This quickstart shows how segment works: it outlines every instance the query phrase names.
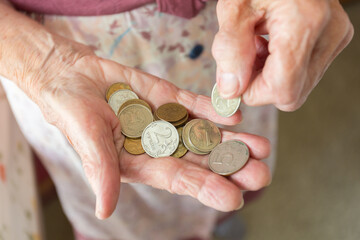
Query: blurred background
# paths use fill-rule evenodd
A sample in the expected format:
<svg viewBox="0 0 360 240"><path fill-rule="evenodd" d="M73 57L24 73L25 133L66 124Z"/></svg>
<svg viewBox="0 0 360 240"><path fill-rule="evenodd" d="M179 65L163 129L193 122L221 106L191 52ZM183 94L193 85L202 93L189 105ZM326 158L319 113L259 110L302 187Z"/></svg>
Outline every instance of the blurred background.
<svg viewBox="0 0 360 240"><path fill-rule="evenodd" d="M248 240L270 239L283 240L312 239L323 240L353 240L360 239L360 90L360 36L358 32L360 28L360 1L345 1L344 6L350 17L355 29L355 34L351 43L341 54L330 67L323 79L313 92L303 107L294 113L279 113L279 136L277 168L272 183L259 199L246 205L244 209L236 216L243 225L245 234L243 239ZM56 240L73 239L72 230L61 209L59 202L55 196L53 186L42 170L38 168L39 189L41 193L43 206L43 215L47 239ZM239 239L239 235L232 238Z"/></svg>

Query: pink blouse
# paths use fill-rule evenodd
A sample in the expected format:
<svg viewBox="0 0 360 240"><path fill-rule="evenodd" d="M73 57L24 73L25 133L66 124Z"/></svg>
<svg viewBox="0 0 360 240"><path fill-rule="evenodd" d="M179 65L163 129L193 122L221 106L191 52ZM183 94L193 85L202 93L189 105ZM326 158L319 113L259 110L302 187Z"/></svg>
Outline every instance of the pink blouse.
<svg viewBox="0 0 360 240"><path fill-rule="evenodd" d="M146 4L156 2L158 6L158 11L186 18L191 18L197 15L200 10L204 8L206 0L9 0L19 10L38 13L74 16L86 16L105 15L119 13L134 9Z"/></svg>

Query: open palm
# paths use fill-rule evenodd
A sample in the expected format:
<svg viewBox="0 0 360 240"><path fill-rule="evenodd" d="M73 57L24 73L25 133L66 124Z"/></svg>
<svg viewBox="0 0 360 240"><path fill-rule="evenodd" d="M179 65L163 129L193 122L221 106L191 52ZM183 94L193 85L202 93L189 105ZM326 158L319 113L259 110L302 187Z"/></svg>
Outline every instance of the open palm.
<svg viewBox="0 0 360 240"><path fill-rule="evenodd" d="M222 130L222 141L233 139L241 140L247 144L250 150L250 160L241 170L227 178L217 175L209 170L207 164L208 156L201 156L189 152L181 159L166 157L154 159L145 154L139 155L132 155L123 150L124 137L121 133L121 128L119 120L105 100L105 91L112 84L119 81L126 82L140 98L146 101L155 109L165 103L176 102L185 106L192 118L204 118L220 124L231 125L240 123L242 114L238 112L230 118L224 118L217 115L211 105L209 97L199 95L180 89L166 81L134 69L94 56L87 56L79 59L70 67L60 73L57 77L42 84L40 98L37 102L48 121L58 127L68 139L81 158L84 170L91 186L97 197L96 206L96 216L102 219L109 217L114 210L119 196L121 182L133 182L146 184L160 189L164 189L172 193L190 195L206 205L221 211L231 211L240 207L243 203L241 190L257 190L269 184L271 178L268 166L259 160L268 156L270 147L268 141L264 138L244 133L234 133Z"/></svg>

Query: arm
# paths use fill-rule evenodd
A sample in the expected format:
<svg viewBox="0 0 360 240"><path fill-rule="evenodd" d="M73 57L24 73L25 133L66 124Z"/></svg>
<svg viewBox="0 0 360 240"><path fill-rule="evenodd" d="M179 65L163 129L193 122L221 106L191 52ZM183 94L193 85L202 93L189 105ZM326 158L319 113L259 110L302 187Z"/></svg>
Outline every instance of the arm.
<svg viewBox="0 0 360 240"><path fill-rule="evenodd" d="M38 104L37 96L33 94L32 88L38 89L48 82L55 78L59 71L65 71L80 58L87 55L93 55L92 51L85 46L69 40L52 33L40 24L26 16L18 12L6 1L0 0L0 74L12 80Z"/></svg>

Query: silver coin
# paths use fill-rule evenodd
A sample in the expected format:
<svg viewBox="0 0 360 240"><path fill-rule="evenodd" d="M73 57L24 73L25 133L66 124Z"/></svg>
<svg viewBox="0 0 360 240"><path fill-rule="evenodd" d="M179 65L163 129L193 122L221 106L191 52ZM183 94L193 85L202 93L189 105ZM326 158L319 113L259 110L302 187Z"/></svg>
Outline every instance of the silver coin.
<svg viewBox="0 0 360 240"><path fill-rule="evenodd" d="M142 134L141 142L144 150L149 155L154 158L170 156L175 152L178 146L179 142L179 135L176 128L170 123L165 121L160 120L151 123L145 128Z"/></svg>
<svg viewBox="0 0 360 240"><path fill-rule="evenodd" d="M131 99L138 99L138 97L133 91L124 89L120 89L122 90L118 90L111 95L108 102L112 109L115 113L117 115L120 108L122 104Z"/></svg>
<svg viewBox="0 0 360 240"><path fill-rule="evenodd" d="M220 96L217 88L217 84L215 84L212 90L211 98L211 102L216 112L221 116L225 117L229 117L236 113L240 105L241 101L241 97L232 99L225 99Z"/></svg>
<svg viewBox="0 0 360 240"><path fill-rule="evenodd" d="M151 111L146 107L140 104L131 104L122 109L118 115L118 117L120 121L122 133L126 136L132 138L136 138L141 137L143 131L153 120L153 116Z"/></svg>
<svg viewBox="0 0 360 240"><path fill-rule="evenodd" d="M239 170L245 165L249 158L249 150L247 146L243 142L235 140L231 140L222 143L215 147L210 154L208 162L209 168L214 172L218 174L227 176L233 174Z"/></svg>

